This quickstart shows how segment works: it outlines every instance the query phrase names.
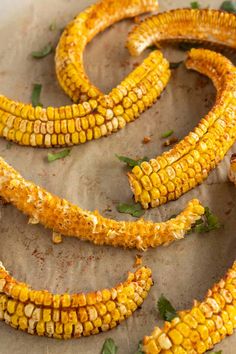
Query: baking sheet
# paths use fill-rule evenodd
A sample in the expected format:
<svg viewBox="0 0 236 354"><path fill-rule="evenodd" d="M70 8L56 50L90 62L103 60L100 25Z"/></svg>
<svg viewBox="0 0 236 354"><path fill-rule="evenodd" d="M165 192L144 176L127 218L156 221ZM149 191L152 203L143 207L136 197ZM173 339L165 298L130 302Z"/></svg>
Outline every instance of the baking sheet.
<svg viewBox="0 0 236 354"><path fill-rule="evenodd" d="M156 309L157 299L162 293L169 298L178 310L191 306L194 298L202 299L208 288L222 276L235 259L236 248L235 233L235 213L236 189L226 180L230 155L234 148L203 184L176 201L145 213L145 218L161 221L180 211L191 198L198 197L204 205L208 205L219 217L224 226L221 230L202 235L192 235L168 247L151 250L143 254L143 263L152 268L155 284L141 309L115 329L106 333L77 340L61 341L33 336L15 330L0 322L0 354L36 354L95 354L100 353L104 340L109 337L113 337L119 348L118 354L133 354L137 348L139 340L151 332L155 324L162 324ZM116 134L81 146L73 146L70 157L50 164L45 160L49 150L28 148L8 144L4 139L0 139L0 154L27 178L51 191L85 208L98 210L108 217L129 220L130 216L117 213L115 206L120 202L129 202L132 196L128 184L125 167L116 159L115 153L133 157L154 156L164 151L159 134L172 128L180 139L184 137L211 107L215 97L215 90L207 79L193 72L188 72L182 64L173 74L169 85L159 101L135 122ZM55 292L89 291L112 286L125 279L128 271L133 271L135 256L141 252L97 246L74 239L65 239L61 245L52 245L51 232L38 225L28 225L26 217L9 205L0 208L0 260L16 278L29 283L36 288L45 288ZM93 1L81 0L42 0L38 2L31 0L0 0L0 92L17 100L30 101L33 83L41 83L43 87L41 100L44 105L62 105L70 102L57 83L54 70L53 54L41 60L33 60L30 55L31 51L39 49L50 41L56 45L61 30L71 18ZM131 58L124 46L128 31L133 25L133 21L123 21L97 37L88 47L85 54L85 66L91 80L106 93L121 81L147 53L139 58ZM223 349L224 354L236 354L236 335L232 335L214 349ZM162 0L160 10L189 5L189 1L166 1ZM184 58L184 52L166 48L165 55L172 61L178 61ZM148 145L141 144L145 135L153 137ZM56 23L57 31L49 31L50 23ZM221 1L211 1L211 7L218 7ZM209 6L209 1L202 1L202 5ZM111 212L105 211L109 207Z"/></svg>

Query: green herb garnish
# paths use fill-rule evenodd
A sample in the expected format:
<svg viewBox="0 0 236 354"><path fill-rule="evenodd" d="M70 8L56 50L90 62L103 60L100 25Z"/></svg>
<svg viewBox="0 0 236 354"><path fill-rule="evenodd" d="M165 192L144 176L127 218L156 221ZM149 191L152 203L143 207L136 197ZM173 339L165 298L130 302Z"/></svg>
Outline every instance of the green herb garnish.
<svg viewBox="0 0 236 354"><path fill-rule="evenodd" d="M172 305L171 304L169 300L163 295L162 294L158 301L157 305L161 318L166 321L171 321L175 318L179 316L178 315L176 311Z"/></svg>
<svg viewBox="0 0 236 354"><path fill-rule="evenodd" d="M8 141L6 145L6 149L9 149L7 150L11 149L12 145L12 142L10 141Z"/></svg>
<svg viewBox="0 0 236 354"><path fill-rule="evenodd" d="M173 130L169 130L165 132L160 136L163 138L167 138L171 136L174 132Z"/></svg>
<svg viewBox="0 0 236 354"><path fill-rule="evenodd" d="M213 354L222 354L222 350L215 352L210 353Z"/></svg>
<svg viewBox="0 0 236 354"><path fill-rule="evenodd" d="M222 226L221 225L217 216L212 213L208 207L205 207L205 212L201 219L198 220L193 227L192 226L191 232L202 233L210 232L210 231L218 229Z"/></svg>
<svg viewBox="0 0 236 354"><path fill-rule="evenodd" d="M145 211L140 204L130 204L120 203L116 208L118 212L133 215L131 216L136 217L138 218L142 216L145 212Z"/></svg>
<svg viewBox="0 0 236 354"><path fill-rule="evenodd" d="M47 158L48 162L52 162L59 159L67 157L70 154L71 150L72 149L65 149L57 153L48 153Z"/></svg>
<svg viewBox="0 0 236 354"><path fill-rule="evenodd" d="M141 349L143 349L142 340L141 340L138 345L138 348L136 352L134 353L137 354L144 354L143 350Z"/></svg>
<svg viewBox="0 0 236 354"><path fill-rule="evenodd" d="M32 93L31 100L33 107L39 106L43 106L42 105L40 102L40 98L42 86L41 84L37 84L37 83L33 85L33 89Z"/></svg>
<svg viewBox="0 0 236 354"><path fill-rule="evenodd" d="M50 24L49 29L49 30L53 32L54 31L57 29L57 26L55 22L54 22Z"/></svg>
<svg viewBox="0 0 236 354"><path fill-rule="evenodd" d="M179 67L183 62L184 61L180 61L178 62L170 62L170 69L175 69Z"/></svg>
<svg viewBox="0 0 236 354"><path fill-rule="evenodd" d="M235 3L234 3L231 1L225 1L221 4L220 9L221 10L228 12L235 13L236 13L236 7Z"/></svg>
<svg viewBox="0 0 236 354"><path fill-rule="evenodd" d="M33 57L39 59L44 57L48 55L52 52L53 49L51 44L49 42L46 46L39 51L33 51L32 54Z"/></svg>
<svg viewBox="0 0 236 354"><path fill-rule="evenodd" d="M199 5L198 1L193 1L193 3L192 1L190 5L192 9L199 9L200 7L200 3Z"/></svg>
<svg viewBox="0 0 236 354"><path fill-rule="evenodd" d="M129 168L130 166L131 168L138 165L139 166L140 166L142 162L147 161L148 161L148 158L147 157L143 157L145 158L135 160L125 156L120 156L116 154L115 156L121 161L127 164Z"/></svg>
<svg viewBox="0 0 236 354"><path fill-rule="evenodd" d="M102 349L101 354L116 354L118 349L118 348L113 339L111 338L107 338L109 339L106 339L103 345Z"/></svg>

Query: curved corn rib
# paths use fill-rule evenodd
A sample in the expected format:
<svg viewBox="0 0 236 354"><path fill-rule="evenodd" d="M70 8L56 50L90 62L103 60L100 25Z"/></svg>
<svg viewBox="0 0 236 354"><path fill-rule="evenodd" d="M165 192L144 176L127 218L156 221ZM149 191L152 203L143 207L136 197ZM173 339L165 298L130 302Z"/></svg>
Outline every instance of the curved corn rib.
<svg viewBox="0 0 236 354"><path fill-rule="evenodd" d="M208 177L210 171L215 168L235 141L236 127L236 69L230 61L220 54L204 49L192 49L188 54L188 58L186 64L187 68L196 70L212 79L217 91L217 96L215 104L211 111L202 119L194 130L173 148L160 156L133 168L132 173L128 174L130 185L135 196L135 200L140 202L144 208L155 207L171 200L178 199L180 196L201 183Z"/></svg>
<svg viewBox="0 0 236 354"><path fill-rule="evenodd" d="M162 244L167 244L175 240L183 238L186 232L190 230L192 226L204 213L204 209L200 204L198 200L192 200L188 205L186 209L175 218L162 223L154 223L150 221L145 221L141 219L135 222L117 221L102 217L97 211L93 212L83 210L67 201L51 194L42 188L24 179L0 157L0 195L6 202L10 202L36 222L39 222L45 226L51 228L56 232L65 236L74 236L85 240L89 240L100 245L104 244L131 248L146 249L149 247L156 247Z"/></svg>
<svg viewBox="0 0 236 354"><path fill-rule="evenodd" d="M228 175L229 176L229 180L235 184L236 187L236 154L232 154L230 162L230 167Z"/></svg>
<svg viewBox="0 0 236 354"><path fill-rule="evenodd" d="M236 261L232 268L228 270L226 277L212 287L208 292L204 301L202 303L195 301L192 310L181 311L178 313L179 317L169 322L165 322L163 330L156 327L150 337L145 337L143 350L147 354L193 354L204 353L222 340L228 335L231 335L236 327Z"/></svg>
<svg viewBox="0 0 236 354"><path fill-rule="evenodd" d="M25 331L31 334L36 334L40 336L45 336L62 339L69 339L74 337L87 336L111 329L115 327L121 322L132 315L135 310L141 306L148 293L149 290L153 283L150 269L145 267L141 268L134 273L129 273L127 281L118 285L114 288L88 293L87 294L81 293L70 295L66 293L62 295L53 294L45 290L34 290L26 284L19 282L9 275L0 262L0 320L4 320L8 324L15 328Z"/></svg>
<svg viewBox="0 0 236 354"><path fill-rule="evenodd" d="M236 49L236 18L235 14L228 13L217 10L205 9L176 9L156 15L150 17L144 20L141 24L137 26L130 32L127 43L127 46L130 52L134 56L138 55L150 45L157 44L168 42L184 41L206 43Z"/></svg>
<svg viewBox="0 0 236 354"><path fill-rule="evenodd" d="M153 104L166 86L170 76L169 63L163 57L161 52L155 51L145 59L141 65L137 68L119 85L108 94L100 97L96 100L92 99L86 102L55 108L51 107L43 108L38 106L33 108L30 104L19 103L9 99L4 96L0 96L0 135L11 141L27 146L29 145L42 147L61 146L79 144L108 135L124 127L127 123L136 119L139 115Z"/></svg>
<svg viewBox="0 0 236 354"><path fill-rule="evenodd" d="M99 33L103 31L114 23L126 18L136 16L146 12L153 11L158 9L158 0L122 0L118 1L110 0L103 0L85 9L71 22L67 25L61 37L56 50L55 63L57 76L60 84L66 93L71 97L74 102L85 101L91 99L95 99L103 93L90 82L85 72L83 64L83 53L87 44Z"/></svg>

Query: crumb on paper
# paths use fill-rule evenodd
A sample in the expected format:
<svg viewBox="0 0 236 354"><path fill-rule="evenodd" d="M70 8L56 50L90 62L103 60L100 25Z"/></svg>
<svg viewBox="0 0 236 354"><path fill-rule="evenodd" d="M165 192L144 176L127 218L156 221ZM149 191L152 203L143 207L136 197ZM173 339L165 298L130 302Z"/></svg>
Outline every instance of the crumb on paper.
<svg viewBox="0 0 236 354"><path fill-rule="evenodd" d="M133 64L133 68L135 68L139 66L141 64L138 62L134 62Z"/></svg>
<svg viewBox="0 0 236 354"><path fill-rule="evenodd" d="M178 142L180 140L176 137L172 137L172 138L166 140L163 144L164 147L167 147L172 145Z"/></svg>
<svg viewBox="0 0 236 354"><path fill-rule="evenodd" d="M62 243L62 236L61 234L54 231L53 230L52 239L52 240L54 244L58 244Z"/></svg>
<svg viewBox="0 0 236 354"><path fill-rule="evenodd" d="M142 255L138 255L138 253L135 257L135 262L133 266L135 268L142 265Z"/></svg>
<svg viewBox="0 0 236 354"><path fill-rule="evenodd" d="M145 136L143 139L143 144L147 144L151 141L151 137L149 136Z"/></svg>

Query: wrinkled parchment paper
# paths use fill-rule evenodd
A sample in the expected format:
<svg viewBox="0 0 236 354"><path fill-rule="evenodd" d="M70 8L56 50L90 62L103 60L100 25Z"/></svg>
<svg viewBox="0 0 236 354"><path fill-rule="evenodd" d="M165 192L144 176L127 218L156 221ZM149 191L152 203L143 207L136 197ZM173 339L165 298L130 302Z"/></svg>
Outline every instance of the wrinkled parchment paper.
<svg viewBox="0 0 236 354"><path fill-rule="evenodd" d="M215 97L215 90L207 79L193 72L188 72L182 64L178 69L174 70L168 87L156 104L136 121L118 133L108 137L72 148L71 156L50 164L45 160L49 150L28 148L8 144L4 139L0 138L0 154L27 178L55 193L85 208L98 210L104 215L118 219L130 219L131 217L117 212L115 206L120 202L129 202L132 196L128 184L125 167L115 158L116 153L136 158L146 156L152 157L163 152L161 133L172 128L178 138L184 137L211 107ZM115 329L103 334L77 340L61 341L33 336L15 330L0 322L0 354L31 354L99 354L105 338L112 337L119 347L118 354L133 354L143 336L150 333L156 323L162 324L156 309L156 302L161 293L168 297L177 309L183 309L191 305L194 298L202 299L208 288L222 276L235 259L236 247L235 233L236 189L228 182L227 173L231 151L219 166L201 186L188 193L178 200L145 213L146 219L163 220L180 211L191 198L197 197L218 215L225 228L202 235L192 235L168 247L151 250L143 254L143 263L152 268L155 284L141 309ZM45 288L55 292L89 291L106 287L111 287L124 280L129 270L133 271L135 256L141 252L97 246L74 238L66 239L59 245L52 244L50 231L39 225L28 225L26 217L10 205L0 208L0 260L16 278L29 283L36 288ZM41 83L43 87L41 100L44 105L62 105L70 102L57 83L55 75L53 54L41 60L33 60L30 55L31 51L39 49L50 41L56 45L62 28L79 12L92 2L87 0L42 0L37 2L33 0L0 0L0 92L17 100L30 101L33 83ZM88 47L85 54L85 66L91 80L106 93L124 78L147 53L139 58L131 58L124 46L128 31L133 25L133 21L123 21L97 37ZM236 354L236 334L221 343L216 349L222 349L224 354ZM160 10L189 5L190 1L161 1ZM172 61L182 60L186 54L180 51L167 48L164 53ZM204 6L219 7L220 1L201 1ZM142 144L143 137L151 135L151 143ZM56 23L57 30L49 31L49 25ZM110 212L104 210L111 208Z"/></svg>

